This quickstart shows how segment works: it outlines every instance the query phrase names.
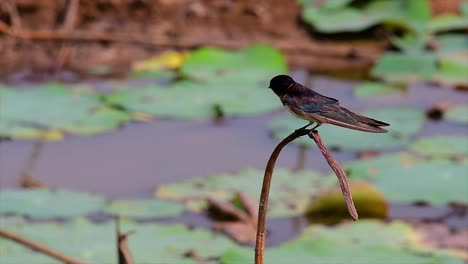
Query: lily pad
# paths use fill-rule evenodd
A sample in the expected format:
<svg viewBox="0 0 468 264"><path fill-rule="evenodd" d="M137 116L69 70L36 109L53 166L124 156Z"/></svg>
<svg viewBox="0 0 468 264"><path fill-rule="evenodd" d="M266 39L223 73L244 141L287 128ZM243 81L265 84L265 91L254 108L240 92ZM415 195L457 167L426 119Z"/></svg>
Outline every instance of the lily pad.
<svg viewBox="0 0 468 264"><path fill-rule="evenodd" d="M466 173L468 166L462 162L452 162L448 160L428 160L404 154L389 154L370 159L354 161L345 165L345 169L348 173L349 179L363 179L374 183L378 190L383 193L386 199L391 202L406 203L424 202L437 205L452 202L468 203L468 197L466 187L468 184L468 179Z"/></svg>
<svg viewBox="0 0 468 264"><path fill-rule="evenodd" d="M247 169L235 174L225 174L187 180L163 185L158 187L155 196L176 201L183 202L188 209L199 211L207 206L206 199L210 197L216 199L225 200L227 201L233 199L236 193L243 192L251 198L257 204L262 183L263 171L252 169ZM311 197L321 189L332 186L336 180L331 177L325 178L317 172L307 171L297 173L293 173L283 169L278 169L274 172L269 201L269 217L285 217L297 215L303 213Z"/></svg>
<svg viewBox="0 0 468 264"><path fill-rule="evenodd" d="M2 108L0 112L0 135L16 138L42 138L44 134L54 130L58 131L65 130L70 133L85 134L92 134L105 132L114 128L128 119L126 113L104 107L98 96L87 89L68 89L61 85L51 83L28 89L16 89L0 87L0 100Z"/></svg>
<svg viewBox="0 0 468 264"><path fill-rule="evenodd" d="M47 219L50 218L67 218L86 215L97 211L104 207L105 203L105 198L92 194L63 190L29 189L23 190L4 189L0 191L0 214L5 214L26 215L33 218Z"/></svg>
<svg viewBox="0 0 468 264"><path fill-rule="evenodd" d="M268 45L255 45L240 51L231 52L213 48L202 48L191 53L181 66L180 71L185 80L178 81L166 87L156 86L151 86L141 89L124 89L116 92L107 97L108 102L122 106L132 111L141 112L164 118L201 119L223 116L237 116L266 113L281 107L274 95L266 89L269 80L273 75L286 72L287 68L286 63L280 52Z"/></svg>
<svg viewBox="0 0 468 264"><path fill-rule="evenodd" d="M216 235L205 229L197 229L191 230L185 226L179 225L145 224L128 221L121 221L121 229L125 232L130 230L135 232L128 237L128 244L135 263L187 263L192 264L222 255L227 249L237 247L232 241L220 235ZM72 256L88 263L117 263L117 258L115 246L116 240L115 225L112 221L101 224L95 224L83 219L76 219L69 223L61 224L53 222L39 223L29 223L17 220L13 221L3 220L1 222L3 228L31 239L65 254ZM54 260L19 245L14 242L0 238L0 257L3 261L10 260L6 263L38 263L38 260L44 259L43 263L59 263Z"/></svg>
<svg viewBox="0 0 468 264"><path fill-rule="evenodd" d="M451 85L468 85L468 55L463 57L455 59L443 59L439 60L439 71L435 74L434 79L437 81Z"/></svg>
<svg viewBox="0 0 468 264"><path fill-rule="evenodd" d="M179 215L183 212L184 208L179 204L173 202L161 200L153 199L132 199L130 200L114 200L106 207L104 211L110 214L134 218L154 218L175 217Z"/></svg>
<svg viewBox="0 0 468 264"><path fill-rule="evenodd" d="M437 71L437 65L436 56L433 54L403 54L392 52L387 52L377 60L376 64L372 70L373 76L380 78L386 81L393 82L403 83L429 80Z"/></svg>
<svg viewBox="0 0 468 264"><path fill-rule="evenodd" d="M312 226L307 229L296 239L276 247L265 249L265 263L273 264L278 263L288 263L293 259L295 263L301 264L310 263L321 263L325 264L338 263L378 263L384 260L395 260L399 263L428 264L438 263L443 264L463 264L463 259L445 251L422 247L416 234L410 226L402 222L394 222L389 224L373 221L360 221L355 223L341 225L337 227ZM236 248L228 251L221 257L221 264L247 263L251 262L252 250L245 248Z"/></svg>
<svg viewBox="0 0 468 264"><path fill-rule="evenodd" d="M107 100L114 104L120 105L131 111L138 112L142 112L156 116L166 118L195 119L205 119L215 117L220 110L223 116L238 116L254 114L266 113L281 107L274 95L266 87L250 82L242 80L237 80L217 79L205 84L188 81L183 81L177 82L168 87L151 86L141 89L127 89L116 92L109 96Z"/></svg>
<svg viewBox="0 0 468 264"><path fill-rule="evenodd" d="M457 34L451 33L449 34L443 34L436 37L436 40L439 42L440 48L436 50L439 56L446 56L448 55L461 53L468 52L468 36L467 36L463 34Z"/></svg>
<svg viewBox="0 0 468 264"><path fill-rule="evenodd" d="M446 120L457 123L464 124L468 124L468 104L460 104L462 105L457 105L448 109L445 113L444 116Z"/></svg>
<svg viewBox="0 0 468 264"><path fill-rule="evenodd" d="M384 171L377 178L375 183L377 188L381 191L388 200L399 203L418 202L425 202L436 205L445 204L449 202L456 202L468 204L468 193L466 187L468 184L468 179L466 175L468 168L467 164L459 163L454 163L446 161L432 161L401 168L396 168Z"/></svg>
<svg viewBox="0 0 468 264"><path fill-rule="evenodd" d="M353 6L353 1L347 1L343 3L340 1L335 5L333 2L331 6L326 3L330 1L325 1L325 4L319 7L309 4L304 5L302 16L305 21L310 24L318 31L325 33L352 32L362 31L379 24L383 24L395 26L399 28L420 32L426 29L430 16L430 8L426 0L400 1L396 0L394 1L371 1L364 5L359 6Z"/></svg>
<svg viewBox="0 0 468 264"><path fill-rule="evenodd" d="M468 136L464 135L437 135L435 136L429 136L420 138L411 144L411 149L414 151L423 155L440 156L468 155Z"/></svg>
<svg viewBox="0 0 468 264"><path fill-rule="evenodd" d="M397 108L385 108L377 110L367 111L360 114L386 122L394 126L389 128L389 132L384 134L375 134L362 132L325 124L321 126L318 130L326 145L330 147L348 150L360 151L367 150L376 150L396 148L409 144L409 137L415 134L422 128L425 118L423 111L415 108L405 107ZM273 120L270 124L274 137L281 140L291 133L296 129L305 125L305 121L291 117L289 118L278 118ZM312 147L316 145L312 140L305 136L292 142L305 146Z"/></svg>
<svg viewBox="0 0 468 264"><path fill-rule="evenodd" d="M347 174L350 179L359 179L371 181L375 181L375 179L385 171L390 170L396 167L402 168L412 166L415 164L423 162L422 159L411 155L407 153L398 153L392 154L380 155L376 157L369 159L365 159L355 160L344 164L344 168Z"/></svg>
<svg viewBox="0 0 468 264"><path fill-rule="evenodd" d="M438 32L447 31L462 30L466 29L468 24L468 16L466 15L444 14L432 18L429 22L428 27L428 31L431 32Z"/></svg>
<svg viewBox="0 0 468 264"><path fill-rule="evenodd" d="M220 49L207 47L196 50L191 53L182 65L180 71L183 76L205 82L215 79L230 77L229 80L233 83L236 79L250 81L254 83L259 82L263 82L263 86L266 87L271 76L287 72L287 66L285 60L279 51L268 45L261 44L257 44L239 51L227 51Z"/></svg>
<svg viewBox="0 0 468 264"><path fill-rule="evenodd" d="M392 86L392 85L379 82L363 82L356 86L353 91L354 95L359 98L364 98L368 97L385 95L401 93L402 89L397 88L399 87Z"/></svg>

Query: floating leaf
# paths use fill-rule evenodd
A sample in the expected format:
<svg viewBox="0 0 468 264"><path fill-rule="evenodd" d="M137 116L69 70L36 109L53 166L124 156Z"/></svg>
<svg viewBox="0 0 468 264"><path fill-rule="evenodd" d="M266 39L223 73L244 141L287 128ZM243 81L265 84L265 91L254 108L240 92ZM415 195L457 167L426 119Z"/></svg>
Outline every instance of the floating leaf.
<svg viewBox="0 0 468 264"><path fill-rule="evenodd" d="M354 150L358 151L367 150L376 150L401 147L409 143L409 137L419 131L422 127L425 117L422 111L414 108L406 107L400 107L398 108L385 108L377 110L367 111L360 114L386 122L394 126L389 128L389 133L383 134L376 134L363 132L325 124L318 129L327 146L348 150ZM296 129L305 125L305 121L294 118L279 118L274 120L269 124L276 139L282 139L291 133ZM292 142L305 146L315 146L315 142L305 136Z"/></svg>
<svg viewBox="0 0 468 264"><path fill-rule="evenodd" d="M141 89L126 89L118 91L106 98L111 103L120 105L132 111L142 112L160 117L190 119L200 118L205 119L220 116L236 116L265 113L269 112L280 107L274 95L266 89L269 79L272 75L286 72L287 68L285 61L280 52L268 45L255 45L240 51L230 52L214 48L202 48L191 53L180 69L181 74L187 79L171 84L167 87L152 86Z"/></svg>
<svg viewBox="0 0 468 264"><path fill-rule="evenodd" d="M441 82L446 83L450 85L468 85L468 55L461 58L455 59L445 59L439 60L439 71L435 74L434 79Z"/></svg>
<svg viewBox="0 0 468 264"><path fill-rule="evenodd" d="M230 77L229 81L235 83L237 80L250 81L254 83L263 82L263 87L267 87L267 83L272 75L287 72L287 66L283 57L279 51L268 45L257 44L236 52L226 51L216 48L201 48L192 52L182 66L180 70L183 76L197 80L208 81L221 78Z"/></svg>
<svg viewBox="0 0 468 264"><path fill-rule="evenodd" d="M22 90L0 87L0 101L2 109L0 112L0 135L16 138L32 138L57 139L61 138L60 130L66 130L71 133L84 134L92 134L104 132L112 129L128 119L126 113L121 112L103 107L99 99L96 95L85 89L67 89L63 86L58 84L47 84L33 88Z"/></svg>
<svg viewBox="0 0 468 264"><path fill-rule="evenodd" d="M297 264L316 263L378 263L384 260L395 260L399 263L426 264L436 263L441 264L462 264L463 260L452 253L421 246L415 232L410 226L402 222L397 222L386 224L374 221L361 221L351 224L346 224L335 227L313 226L307 229L296 239L276 247L265 249L265 264L288 263L292 260ZM245 248L236 248L228 251L221 257L221 264L250 263L252 256L252 250Z"/></svg>
<svg viewBox="0 0 468 264"><path fill-rule="evenodd" d="M438 161L416 164L413 166L399 168L395 168L382 172L376 179L375 185L384 195L388 200L399 203L418 202L425 202L436 205L445 204L449 202L458 202L468 204L468 198L466 186L468 186L468 179L466 175L468 168L467 164Z"/></svg>
<svg viewBox="0 0 468 264"><path fill-rule="evenodd" d="M81 135L92 135L106 132L115 128L129 120L129 115L125 112L112 109L110 108L104 107L94 111L85 119L79 121L74 124L68 126L64 126L62 129L70 133Z"/></svg>
<svg viewBox="0 0 468 264"><path fill-rule="evenodd" d="M193 264L222 255L227 249L237 247L233 242L226 238L204 229L197 229L191 230L185 226L179 225L146 224L121 221L121 229L135 231L128 238L128 244L134 258L135 263L183 263ZM111 221L101 224L94 224L84 219L77 219L70 223L62 224L52 222L44 223L27 223L23 221L15 221L1 220L2 227L12 232L17 233L39 243L89 263L117 263L115 227ZM44 258L43 263L58 263L53 260L14 242L0 238L0 259L6 263L37 263Z"/></svg>
<svg viewBox="0 0 468 264"><path fill-rule="evenodd" d="M437 49L437 54L440 56L445 56L453 54L462 54L468 52L468 36L463 34L457 34L451 33L449 34L445 34L437 36L436 40L439 42L440 47L441 48Z"/></svg>
<svg viewBox="0 0 468 264"><path fill-rule="evenodd" d="M445 31L462 30L467 28L468 22L468 16L461 16L453 14L443 14L433 18L429 21L428 28L429 32L440 32Z"/></svg>
<svg viewBox="0 0 468 264"><path fill-rule="evenodd" d="M430 17L430 8L426 0L413 0L411 1L372 1L360 8L347 5L350 1L343 2L339 1L337 4L331 3L331 6L326 3L320 7L305 4L302 15L304 20L313 26L316 30L324 33L353 32L362 31L379 24L387 24L414 31L425 31Z"/></svg>
<svg viewBox="0 0 468 264"><path fill-rule="evenodd" d="M367 97L385 95L391 94L400 93L402 90L398 88L391 85L379 82L363 82L356 86L353 91L355 96L359 98L363 98Z"/></svg>
<svg viewBox="0 0 468 264"><path fill-rule="evenodd" d="M214 175L209 177L197 178L163 185L158 187L156 191L156 196L167 199L183 202L190 209L195 210L199 210L207 207L206 199L209 197L220 200L231 200L237 192L242 192L249 196L253 201L257 202L262 180L263 171L248 169L235 174ZM283 169L276 169L269 199L269 217L286 217L300 214L304 211L308 202L313 195L321 189L331 186L335 183L335 179L331 177L325 178L313 171L307 171L296 173L292 173Z"/></svg>
<svg viewBox="0 0 468 264"><path fill-rule="evenodd" d="M183 207L179 204L173 202L161 200L153 199L133 199L129 200L114 200L106 207L104 211L111 214L116 215L135 218L153 218L174 217L180 215L183 211Z"/></svg>
<svg viewBox="0 0 468 264"><path fill-rule="evenodd" d="M105 204L105 199L99 196L86 193L75 192L66 190L29 189L25 190L0 190L0 214L9 214L26 215L35 218L47 219L48 218L66 218L85 215L100 210Z"/></svg>
<svg viewBox="0 0 468 264"><path fill-rule="evenodd" d="M466 190L468 179L466 176L467 165L462 162L451 162L447 160L426 160L405 154L389 154L370 159L354 161L344 165L350 179L361 179L368 180L374 183L378 190L383 193L387 200L393 202L406 203L425 202L433 204L444 204L450 202L461 202L468 203L468 198Z"/></svg>
<svg viewBox="0 0 468 264"><path fill-rule="evenodd" d="M463 155L468 155L468 136L464 135L437 135L435 136L429 136L421 138L415 141L411 145L411 149L414 151L423 155L440 156Z"/></svg>
<svg viewBox="0 0 468 264"><path fill-rule="evenodd" d="M401 54L392 52L388 52L382 56L377 60L376 64L372 70L372 74L376 77L392 82L412 82L430 79L437 71L436 58L434 54Z"/></svg>
<svg viewBox="0 0 468 264"><path fill-rule="evenodd" d="M351 162L344 164L344 168L348 175L349 179L361 179L366 180L373 181L380 175L385 171L390 170L395 167L399 167L404 168L404 167L413 166L414 164L422 162L422 159L413 156L406 153L398 153L392 154L381 155L374 158L369 159L365 159L355 160Z"/></svg>
<svg viewBox="0 0 468 264"><path fill-rule="evenodd" d="M462 124L468 124L468 104L460 104L462 105L457 105L448 109L445 113L444 116L446 120Z"/></svg>

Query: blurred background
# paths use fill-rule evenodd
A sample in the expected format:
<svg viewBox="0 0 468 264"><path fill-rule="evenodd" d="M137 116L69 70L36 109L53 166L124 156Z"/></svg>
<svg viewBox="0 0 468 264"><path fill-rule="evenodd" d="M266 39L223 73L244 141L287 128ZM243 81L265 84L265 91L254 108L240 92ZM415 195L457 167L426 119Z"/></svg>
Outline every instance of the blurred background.
<svg viewBox="0 0 468 264"><path fill-rule="evenodd" d="M266 263L394 263L465 263L468 254L468 0L301 0L295 1L211 0L2 0L0 4L0 229L0 259L2 263L62 263L7 238L5 230L87 263L118 263L117 250L129 252L136 263L252 263L257 209L264 169L270 154L278 142L305 123L286 112L278 99L268 87L269 80L277 74L289 74L297 81L324 95L338 99L345 108L392 124L387 134L370 134L327 125L320 127L319 132L334 156L347 172L360 221L350 222L335 176L311 139L304 137L287 146L278 159L270 194ZM134 231L123 244L117 242L116 224L122 232Z"/></svg>

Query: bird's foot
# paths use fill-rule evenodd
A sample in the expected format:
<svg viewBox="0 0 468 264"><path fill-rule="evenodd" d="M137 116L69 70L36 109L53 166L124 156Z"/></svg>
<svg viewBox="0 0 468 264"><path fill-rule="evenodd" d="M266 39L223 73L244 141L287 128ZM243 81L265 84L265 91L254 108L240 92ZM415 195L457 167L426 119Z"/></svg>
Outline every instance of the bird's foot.
<svg viewBox="0 0 468 264"><path fill-rule="evenodd" d="M295 130L296 133L304 131L306 128L313 124L314 123L310 123L302 127Z"/></svg>

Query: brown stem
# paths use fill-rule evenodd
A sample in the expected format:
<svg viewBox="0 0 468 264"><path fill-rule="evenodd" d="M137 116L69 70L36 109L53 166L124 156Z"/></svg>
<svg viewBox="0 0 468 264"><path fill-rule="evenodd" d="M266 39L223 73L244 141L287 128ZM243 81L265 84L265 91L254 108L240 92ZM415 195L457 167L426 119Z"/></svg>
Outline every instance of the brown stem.
<svg viewBox="0 0 468 264"><path fill-rule="evenodd" d="M266 213L268 204L268 199L270 187L272 176L276 161L283 147L292 141L299 137L306 135L310 132L310 129L298 129L291 134L280 142L276 147L272 153L268 161L267 165L265 169L261 193L259 205L258 216L258 220L256 240L255 257L255 264L263 264L263 260L265 240Z"/></svg>
<svg viewBox="0 0 468 264"><path fill-rule="evenodd" d="M68 264L84 264L86 263L71 257L55 251L45 246L29 240L18 235L10 232L4 229L0 228L0 236L14 241L30 248L36 251L40 252L58 260Z"/></svg>
<svg viewBox="0 0 468 264"><path fill-rule="evenodd" d="M355 207L349 187L346 174L345 172L338 163L329 152L325 146L320 136L317 131L310 131L309 135L316 143L325 158L327 162L335 173L338 179L342 192L348 211L351 216L355 221L358 220L358 214Z"/></svg>
<svg viewBox="0 0 468 264"><path fill-rule="evenodd" d="M314 140L330 166L337 176L340 184L346 205L350 214L354 220L358 220L358 215L354 205L347 180L346 174L329 152L323 143L317 131L315 130L301 128L295 131L279 143L272 153L265 169L259 205L258 218L255 253L255 264L263 264L264 255L265 237L266 215L270 186L275 163L283 147L297 138L307 134Z"/></svg>

